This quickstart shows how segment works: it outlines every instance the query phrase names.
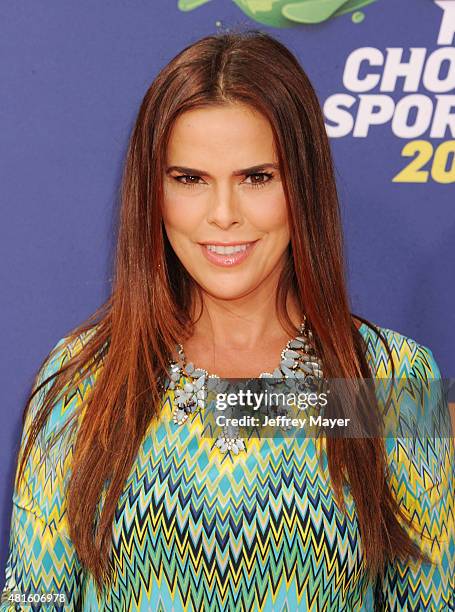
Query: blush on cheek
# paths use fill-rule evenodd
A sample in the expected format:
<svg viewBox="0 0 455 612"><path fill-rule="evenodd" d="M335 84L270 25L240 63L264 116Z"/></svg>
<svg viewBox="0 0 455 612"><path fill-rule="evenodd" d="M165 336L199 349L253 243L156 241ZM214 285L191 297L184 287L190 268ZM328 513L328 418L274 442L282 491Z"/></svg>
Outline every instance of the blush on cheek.
<svg viewBox="0 0 455 612"><path fill-rule="evenodd" d="M180 197L180 199L174 195L164 198L163 203L163 218L171 222L175 221L182 212L184 208L184 203Z"/></svg>
<svg viewBox="0 0 455 612"><path fill-rule="evenodd" d="M260 202L260 206L256 204L254 208L250 209L249 219L253 225L262 231L267 232L279 229L288 224L288 215L286 205L284 198L265 199Z"/></svg>
<svg viewBox="0 0 455 612"><path fill-rule="evenodd" d="M184 233L190 234L204 221L207 212L205 204L199 199L180 196L174 194L163 201L163 219L165 223Z"/></svg>
<svg viewBox="0 0 455 612"><path fill-rule="evenodd" d="M166 216L170 221L176 225L196 225L197 223L201 223L207 214L207 208L206 204L202 198L189 197L181 194L174 194L163 200L163 217Z"/></svg>

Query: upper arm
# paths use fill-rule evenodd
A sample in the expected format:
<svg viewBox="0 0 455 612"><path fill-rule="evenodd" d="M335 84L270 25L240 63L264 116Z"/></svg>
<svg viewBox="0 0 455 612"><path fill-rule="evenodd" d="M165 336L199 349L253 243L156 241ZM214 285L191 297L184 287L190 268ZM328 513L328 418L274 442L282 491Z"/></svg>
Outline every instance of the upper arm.
<svg viewBox="0 0 455 612"><path fill-rule="evenodd" d="M33 595L35 603L32 609L39 609L38 593L48 595L52 609L59 610L73 610L79 596L82 577L82 569L70 536L67 522L65 494L69 473L68 466L73 451L64 435L47 455L43 452L49 442L50 434L69 411L67 398L56 401L45 427L41 431L27 460L21 481L14 484L8 556L5 572L6 583L3 590L0 610L31 609L25 605L27 594ZM58 369L65 358L66 347L62 338L56 346L56 353L40 370L37 377L37 385ZM54 383L53 378L42 392L38 392L33 398L25 419L18 459L21 457L28 428L42 403L44 392ZM8 598L12 593L21 596L22 605L17 609ZM64 596L63 602L58 593Z"/></svg>
<svg viewBox="0 0 455 612"><path fill-rule="evenodd" d="M419 346L410 372L407 398L400 398L408 407L414 404L424 417L415 431L422 435L388 438L386 442L390 471L390 485L406 515L410 517L417 530L427 537L419 537L417 533L407 528L409 535L416 541L431 560L432 564L409 560L389 563L380 585L387 610L438 610L455 609L455 470L454 447L447 400L443 392L441 375L431 350L423 346Z"/></svg>

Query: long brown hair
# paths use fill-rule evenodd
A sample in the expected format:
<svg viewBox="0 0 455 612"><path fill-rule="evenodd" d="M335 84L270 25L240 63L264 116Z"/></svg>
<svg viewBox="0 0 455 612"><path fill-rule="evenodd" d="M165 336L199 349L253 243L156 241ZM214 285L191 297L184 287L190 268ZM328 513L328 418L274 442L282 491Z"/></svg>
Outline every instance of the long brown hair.
<svg viewBox="0 0 455 612"><path fill-rule="evenodd" d="M340 212L329 143L320 106L315 91L295 56L280 41L256 29L208 36L183 49L158 74L143 98L129 143L121 188L121 201L113 289L109 298L90 318L67 335L67 342L90 331L84 344L59 371L31 427L18 472L18 483L29 452L57 397L78 385L85 375L96 372L96 384L78 412L78 428L67 495L68 523L79 559L94 578L98 588L110 580L110 557L111 529L117 503L150 420L158 418L166 372L175 344L190 334L194 323L190 317L196 287L175 255L167 239L162 222L163 177L167 142L174 122L181 113L191 109L238 102L250 105L269 119L274 135L289 214L291 237L288 260L282 272L276 303L278 315L291 336L296 331L286 310L286 296L292 289L311 329L327 377L351 379L372 377L365 355L367 348L350 312L346 286ZM387 465L383 439L379 437L329 438L325 445L333 490L344 508L342 485L348 480L355 503L366 566L371 575L377 574L389 559L409 556L425 558L404 527L405 518L387 483ZM353 402L344 408L346 417L360 418L359 406ZM94 526L100 496L107 482L106 496L95 530ZM393 366L392 357L385 338L381 335ZM356 318L375 329L367 319ZM25 413L39 386L28 400Z"/></svg>

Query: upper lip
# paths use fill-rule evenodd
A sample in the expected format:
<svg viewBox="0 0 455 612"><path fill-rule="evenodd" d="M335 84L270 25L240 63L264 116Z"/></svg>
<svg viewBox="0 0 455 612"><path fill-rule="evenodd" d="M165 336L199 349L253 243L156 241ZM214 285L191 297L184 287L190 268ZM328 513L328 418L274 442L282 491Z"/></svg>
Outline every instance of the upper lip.
<svg viewBox="0 0 455 612"><path fill-rule="evenodd" d="M235 241L231 242L209 241L204 241L199 243L199 244L204 245L225 246L236 246L256 242L256 240L252 240L248 241Z"/></svg>

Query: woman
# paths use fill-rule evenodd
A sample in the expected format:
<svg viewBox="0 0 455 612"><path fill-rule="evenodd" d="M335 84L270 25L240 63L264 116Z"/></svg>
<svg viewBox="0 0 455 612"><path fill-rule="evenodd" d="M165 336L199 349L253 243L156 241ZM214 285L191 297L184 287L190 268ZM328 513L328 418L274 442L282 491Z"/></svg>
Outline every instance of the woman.
<svg viewBox="0 0 455 612"><path fill-rule="evenodd" d="M209 36L184 49L160 72L143 99L131 139L123 178L115 281L111 298L87 322L59 341L40 369L25 421L16 481L4 600L12 593L47 593L56 609L107 610L331 610L404 609L443 610L453 604L455 554L453 441L440 430L434 438L412 440L374 436L276 438L207 435L200 392L210 377L298 376L310 362L314 375L352 380L374 376L406 378L409 396L420 392L426 400L429 379L441 379L431 351L412 339L351 314L345 284L339 210L329 145L316 94L294 55L273 37L255 30ZM365 408L347 400L342 414L360 420ZM367 410L379 412L379 400Z"/></svg>

